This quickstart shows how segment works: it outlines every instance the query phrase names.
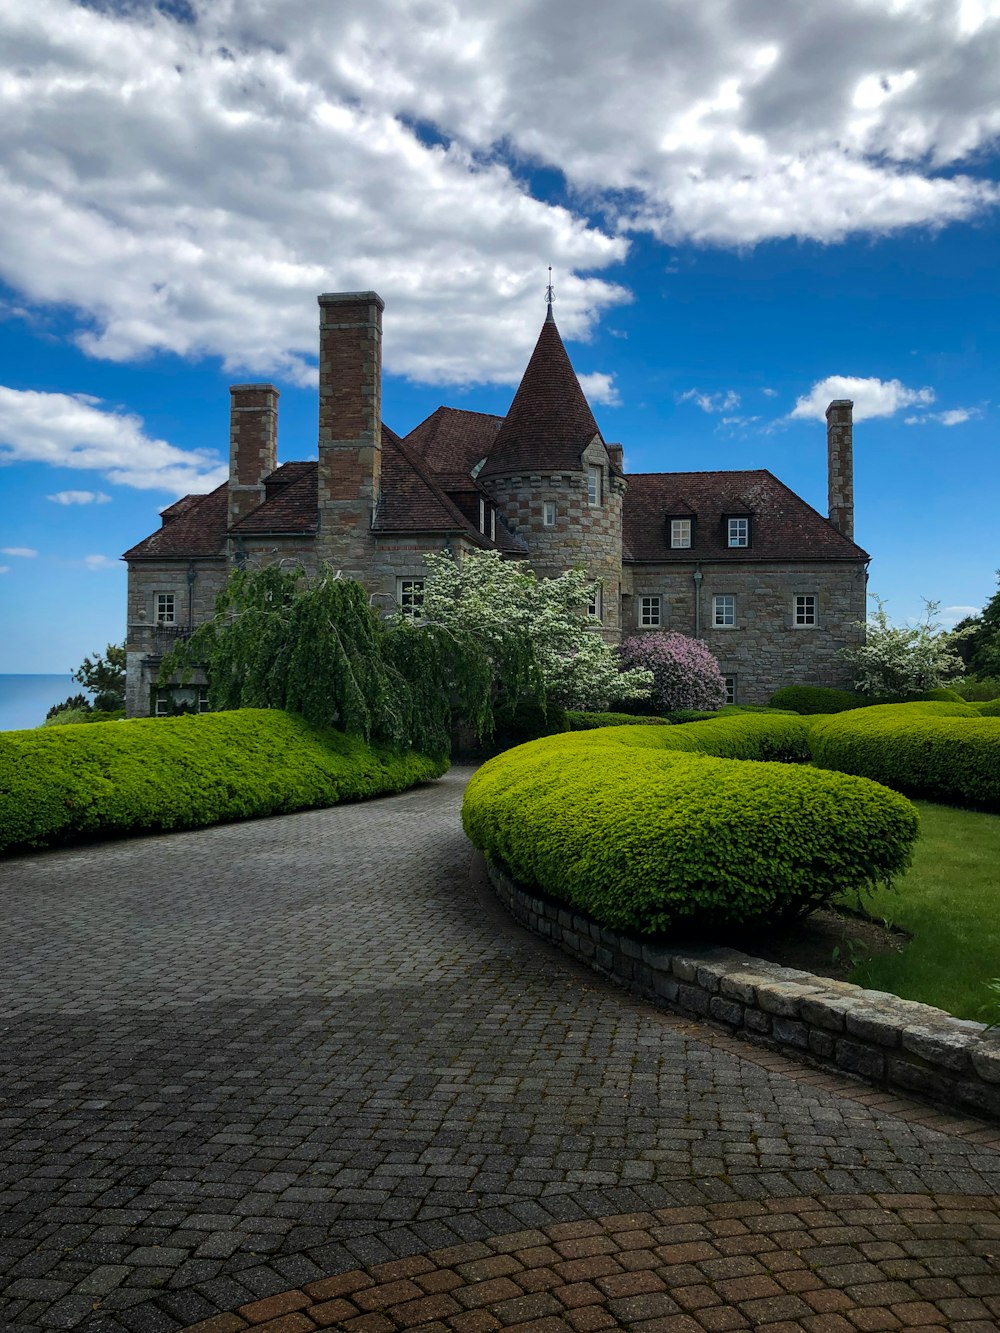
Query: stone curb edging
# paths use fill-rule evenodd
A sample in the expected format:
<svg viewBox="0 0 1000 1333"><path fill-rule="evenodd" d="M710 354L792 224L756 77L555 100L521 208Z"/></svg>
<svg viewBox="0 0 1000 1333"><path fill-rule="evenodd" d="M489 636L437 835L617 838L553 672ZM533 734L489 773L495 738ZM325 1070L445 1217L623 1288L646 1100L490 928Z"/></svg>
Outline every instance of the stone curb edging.
<svg viewBox="0 0 1000 1333"><path fill-rule="evenodd" d="M1000 1121L1000 1030L991 1033L983 1023L959 1019L931 1006L764 961L731 948L711 947L675 951L602 926L568 906L525 889L487 858L485 867L496 896L518 922L588 966L673 1011L713 1022L754 1042L860 1078L872 1084Z"/></svg>

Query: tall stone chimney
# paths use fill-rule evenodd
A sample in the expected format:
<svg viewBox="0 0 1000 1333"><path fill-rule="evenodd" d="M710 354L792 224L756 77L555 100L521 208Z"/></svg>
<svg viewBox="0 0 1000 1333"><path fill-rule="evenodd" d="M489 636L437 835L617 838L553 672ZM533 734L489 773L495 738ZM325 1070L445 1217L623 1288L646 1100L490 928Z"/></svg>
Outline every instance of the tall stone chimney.
<svg viewBox="0 0 1000 1333"><path fill-rule="evenodd" d="M277 406L279 391L272 384L231 385L230 444L230 465L228 485L228 522L231 526L260 504L265 498L264 480L277 466Z"/></svg>
<svg viewBox="0 0 1000 1333"><path fill-rule="evenodd" d="M849 540L854 540L853 430L853 400L836 400L830 403L826 411L827 428L829 521Z"/></svg>
<svg viewBox="0 0 1000 1333"><path fill-rule="evenodd" d="M363 582L370 559L372 517L378 501L381 473L381 321L384 302L377 293L368 292L320 294L319 413L318 531L317 555Z"/></svg>

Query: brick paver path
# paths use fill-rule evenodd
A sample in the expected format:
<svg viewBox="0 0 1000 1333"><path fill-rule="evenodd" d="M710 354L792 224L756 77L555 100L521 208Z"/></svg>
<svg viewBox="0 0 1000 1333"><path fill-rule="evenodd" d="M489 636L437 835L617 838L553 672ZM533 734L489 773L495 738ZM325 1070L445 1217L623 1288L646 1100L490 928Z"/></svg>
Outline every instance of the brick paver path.
<svg viewBox="0 0 1000 1333"><path fill-rule="evenodd" d="M241 825L18 858L0 867L4 928L0 936L0 1328L162 1333L202 1322L213 1333L253 1326L274 1333L337 1326L368 1333L404 1328L473 1333L509 1326L530 1333L627 1327L661 1333L753 1327L775 1332L947 1327L972 1332L1000 1328L1000 1162L995 1131L875 1095L660 1012L595 978L519 930L470 882L470 852L456 817L466 771L456 770L439 785L374 802Z"/></svg>

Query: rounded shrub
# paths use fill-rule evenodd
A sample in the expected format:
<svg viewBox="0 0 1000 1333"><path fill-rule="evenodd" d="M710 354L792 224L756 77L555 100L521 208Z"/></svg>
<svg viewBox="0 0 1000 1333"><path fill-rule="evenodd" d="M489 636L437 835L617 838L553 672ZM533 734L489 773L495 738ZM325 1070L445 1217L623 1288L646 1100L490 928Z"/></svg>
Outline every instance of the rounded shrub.
<svg viewBox="0 0 1000 1333"><path fill-rule="evenodd" d="M1000 717L1000 697L989 700L970 702L969 706L975 710L980 716L995 717Z"/></svg>
<svg viewBox="0 0 1000 1333"><path fill-rule="evenodd" d="M785 717L748 716L683 728L626 727L548 738L512 750L484 765L469 782L462 814L466 833L491 861L505 866L518 880L573 905L606 926L651 934L679 927L728 927L796 916L847 890L860 890L884 881L906 868L917 831L917 813L905 798L862 779L766 761L771 752L806 744L809 724ZM711 751L741 755L741 760L722 758Z"/></svg>
<svg viewBox="0 0 1000 1333"><path fill-rule="evenodd" d="M815 763L821 767L868 777L904 792L932 799L1000 811L1000 718L981 715L973 704L928 702L907 704L883 705L814 722L809 736Z"/></svg>
<svg viewBox="0 0 1000 1333"><path fill-rule="evenodd" d="M792 710L802 715L829 714L867 706L871 701L852 691L824 687L804 686L784 686L773 693L769 702L771 707Z"/></svg>
<svg viewBox="0 0 1000 1333"><path fill-rule="evenodd" d="M205 715L0 733L0 851L142 831L198 827L221 821L257 817L398 791L445 772L448 763L411 752L401 754L334 731L313 727L302 718L276 710L247 709Z"/></svg>
<svg viewBox="0 0 1000 1333"><path fill-rule="evenodd" d="M679 709L715 710L725 704L726 690L717 659L703 642L676 632L663 631L633 636L623 641L618 650L619 661L623 669L643 668L652 672L653 684L650 700L655 710L660 712Z"/></svg>
<svg viewBox="0 0 1000 1333"><path fill-rule="evenodd" d="M573 731L589 730L612 726L633 726L637 724L636 715L616 712L590 712L569 710L564 714L566 730ZM656 716L643 717L643 725L670 725L670 719Z"/></svg>

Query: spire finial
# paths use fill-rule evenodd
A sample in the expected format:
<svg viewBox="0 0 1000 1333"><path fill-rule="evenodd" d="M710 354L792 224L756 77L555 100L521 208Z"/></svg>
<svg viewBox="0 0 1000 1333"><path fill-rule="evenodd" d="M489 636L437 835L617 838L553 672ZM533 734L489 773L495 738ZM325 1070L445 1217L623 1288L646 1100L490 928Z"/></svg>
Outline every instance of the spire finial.
<svg viewBox="0 0 1000 1333"><path fill-rule="evenodd" d="M551 321L554 319L552 306L555 299L552 281L552 266L548 267L549 282L546 290L547 312L546 320Z"/></svg>

